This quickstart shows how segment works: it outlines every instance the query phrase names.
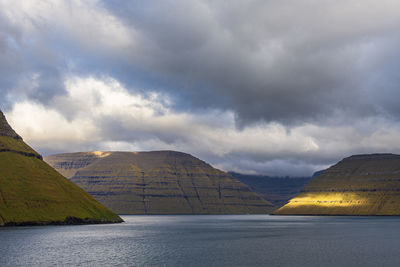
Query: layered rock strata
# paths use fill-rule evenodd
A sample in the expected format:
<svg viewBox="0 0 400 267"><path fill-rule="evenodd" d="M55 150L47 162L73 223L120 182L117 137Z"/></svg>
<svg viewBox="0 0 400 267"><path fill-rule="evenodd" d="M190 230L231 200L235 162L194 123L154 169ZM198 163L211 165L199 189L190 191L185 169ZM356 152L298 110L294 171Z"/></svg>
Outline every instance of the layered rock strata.
<svg viewBox="0 0 400 267"><path fill-rule="evenodd" d="M298 196L290 200L288 204L277 210L274 214L297 215L400 215L400 155L388 154L371 154L369 155L357 155L346 158L323 172L312 180L303 190Z"/></svg>
<svg viewBox="0 0 400 267"><path fill-rule="evenodd" d="M188 154L171 151L155 151L151 152L88 152L53 155L45 158L46 161L62 174L88 192L103 204L119 214L229 214L268 213L273 210L273 205L259 197L256 193L250 191L249 188L231 176Z"/></svg>

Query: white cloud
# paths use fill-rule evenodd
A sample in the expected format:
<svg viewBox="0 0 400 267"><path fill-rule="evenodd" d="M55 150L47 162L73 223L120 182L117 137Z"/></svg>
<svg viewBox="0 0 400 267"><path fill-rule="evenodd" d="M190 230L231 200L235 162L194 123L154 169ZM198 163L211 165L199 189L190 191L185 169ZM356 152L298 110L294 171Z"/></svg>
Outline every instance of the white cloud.
<svg viewBox="0 0 400 267"><path fill-rule="evenodd" d="M288 129L277 123L260 123L240 129L236 127L233 113L214 110L207 110L201 114L174 111L171 107L172 103L165 95L154 93L146 95L131 93L116 80L108 77L99 78L91 77L71 77L64 82L68 94L55 97L51 105L47 107L36 102L26 100L14 103L13 107L6 115L14 128L28 143L43 152L67 152L88 150L179 150L193 154L226 170L231 170L278 175L307 175L344 157L356 152L378 152L391 151L394 143L400 145L400 126L381 119L360 121L354 127L346 126L326 127L308 124ZM371 129L367 131L362 128Z"/></svg>
<svg viewBox="0 0 400 267"><path fill-rule="evenodd" d="M398 51L400 40L398 32L400 2L387 0L381 1L264 1L260 0L244 1L143 1L134 3L130 1L70 0L19 1L0 0L0 100L11 123L26 140L43 153L86 150L144 150L173 149L191 153L224 169L271 174L306 175L353 153L400 152L400 141L398 73L400 59Z"/></svg>
<svg viewBox="0 0 400 267"><path fill-rule="evenodd" d="M73 121L69 121L60 113L54 109L46 109L43 105L33 102L25 101L16 103L11 111L7 115L8 119L13 127L23 135L27 141L45 148L59 142L79 142L86 141L88 136L96 136L92 134L96 131L94 124L86 118L77 118Z"/></svg>
<svg viewBox="0 0 400 267"><path fill-rule="evenodd" d="M70 41L78 42L80 45L88 50L97 50L105 52L110 49L115 53L121 52L135 44L135 29L127 27L116 17L109 13L106 9L102 7L101 2L97 0L73 0L69 1L55 0L38 1L32 0L23 1L3 0L0 3L0 13L3 13L10 23L19 28L22 32L22 36L28 37L24 42L41 42L40 38L44 38L43 42L50 41L61 40L67 43ZM35 36L39 38L31 38Z"/></svg>

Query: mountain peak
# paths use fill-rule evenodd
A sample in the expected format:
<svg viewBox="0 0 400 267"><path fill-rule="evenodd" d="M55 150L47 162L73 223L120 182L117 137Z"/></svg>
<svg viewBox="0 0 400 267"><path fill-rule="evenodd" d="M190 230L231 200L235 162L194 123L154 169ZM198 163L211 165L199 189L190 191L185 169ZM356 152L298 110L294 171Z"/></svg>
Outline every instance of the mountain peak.
<svg viewBox="0 0 400 267"><path fill-rule="evenodd" d="M12 128L7 121L5 116L4 115L0 109L0 136L6 136L11 137L18 140L22 140L22 139Z"/></svg>
<svg viewBox="0 0 400 267"><path fill-rule="evenodd" d="M22 139L11 127L8 123L3 113L0 111L0 219L0 226L28 225L35 224L41 225L46 224L79 224L88 223L119 222L123 221L116 214L99 203L85 191L66 179L43 161L41 156L22 140Z"/></svg>
<svg viewBox="0 0 400 267"><path fill-rule="evenodd" d="M214 168L207 163L191 155L182 152L165 150L167 151L127 152L100 152L102 151L59 154L46 157L45 161L73 182L88 192L101 203L120 214L250 214L267 214L274 208L272 204L263 199L238 180L229 174Z"/></svg>

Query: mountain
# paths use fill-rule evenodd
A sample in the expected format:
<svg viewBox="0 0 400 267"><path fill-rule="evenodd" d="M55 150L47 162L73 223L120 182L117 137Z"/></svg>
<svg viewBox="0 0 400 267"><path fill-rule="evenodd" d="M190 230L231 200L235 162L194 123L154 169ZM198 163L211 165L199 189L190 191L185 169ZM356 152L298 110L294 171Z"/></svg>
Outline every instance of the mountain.
<svg viewBox="0 0 400 267"><path fill-rule="evenodd" d="M286 204L289 200L299 194L305 185L309 183L312 179L312 177L274 177L258 175L252 175L229 172L232 176L248 186L251 190L257 193L266 200L271 202L276 207L281 207Z"/></svg>
<svg viewBox="0 0 400 267"><path fill-rule="evenodd" d="M103 204L119 214L230 214L269 213L274 209L272 204L264 200L239 181L231 176L188 154L171 151L155 151L151 152L86 152L54 155L45 158L46 161L62 174L88 192Z"/></svg>
<svg viewBox="0 0 400 267"><path fill-rule="evenodd" d="M302 191L302 193L290 200L290 202L281 208L274 212L275 214L296 215L400 215L400 155L388 154L371 154L367 155L357 155L346 158L323 172L312 180Z"/></svg>
<svg viewBox="0 0 400 267"><path fill-rule="evenodd" d="M22 139L11 127L8 123L2 111L0 111L0 136L10 137L16 140L22 140Z"/></svg>
<svg viewBox="0 0 400 267"><path fill-rule="evenodd" d="M122 221L117 215L102 205L86 192L65 178L43 161L41 156L24 142L22 138L11 128L2 112L0 110L0 226L9 225L57 224L68 224L114 222L118 222Z"/></svg>

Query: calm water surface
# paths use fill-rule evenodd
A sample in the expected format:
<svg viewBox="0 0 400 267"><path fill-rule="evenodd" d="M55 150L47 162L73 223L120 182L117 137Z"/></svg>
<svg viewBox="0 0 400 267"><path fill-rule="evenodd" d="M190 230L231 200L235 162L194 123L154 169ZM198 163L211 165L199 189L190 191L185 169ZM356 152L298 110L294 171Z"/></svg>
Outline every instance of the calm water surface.
<svg viewBox="0 0 400 267"><path fill-rule="evenodd" d="M400 266L400 217L303 217L256 215L220 216L122 216L126 223L109 225L60 226L6 228L0 229L0 266L215 266Z"/></svg>

